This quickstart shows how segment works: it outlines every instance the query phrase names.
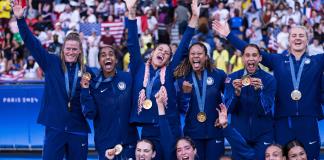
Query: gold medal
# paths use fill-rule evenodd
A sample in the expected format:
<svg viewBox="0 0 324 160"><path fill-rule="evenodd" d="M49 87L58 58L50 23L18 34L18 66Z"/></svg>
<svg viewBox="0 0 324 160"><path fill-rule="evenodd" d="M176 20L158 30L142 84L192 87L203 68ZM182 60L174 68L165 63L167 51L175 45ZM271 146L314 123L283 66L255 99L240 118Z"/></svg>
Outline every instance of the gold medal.
<svg viewBox="0 0 324 160"><path fill-rule="evenodd" d="M122 152L123 148L121 144L118 144L114 147L115 151L115 155L118 155Z"/></svg>
<svg viewBox="0 0 324 160"><path fill-rule="evenodd" d="M242 79L242 85L245 86L249 86L251 83L250 76L246 76L242 77L241 81Z"/></svg>
<svg viewBox="0 0 324 160"><path fill-rule="evenodd" d="M301 92L300 91L295 89L295 91L294 89L291 93L291 98L296 101L300 100L302 96Z"/></svg>
<svg viewBox="0 0 324 160"><path fill-rule="evenodd" d="M91 74L89 72L85 72L85 74L84 72L82 76L87 80L90 81L91 79Z"/></svg>
<svg viewBox="0 0 324 160"><path fill-rule="evenodd" d="M146 99L143 103L143 108L146 109L150 109L152 106L152 101L150 99Z"/></svg>
<svg viewBox="0 0 324 160"><path fill-rule="evenodd" d="M205 112L199 112L197 115L197 120L202 123L206 121L207 117Z"/></svg>

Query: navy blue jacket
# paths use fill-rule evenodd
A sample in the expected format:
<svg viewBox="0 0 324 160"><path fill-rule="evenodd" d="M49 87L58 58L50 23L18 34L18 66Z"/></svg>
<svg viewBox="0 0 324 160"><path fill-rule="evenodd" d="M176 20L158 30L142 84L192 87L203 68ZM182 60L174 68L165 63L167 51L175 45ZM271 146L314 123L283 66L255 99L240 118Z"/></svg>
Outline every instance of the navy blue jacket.
<svg viewBox="0 0 324 160"><path fill-rule="evenodd" d="M94 137L96 148L101 150L105 150L113 147L117 144L136 144L138 137L136 127L130 125L129 120L131 108L131 102L132 78L130 74L126 72L118 71L110 82L101 82L97 89L96 87L99 77L103 76L103 74L91 80L90 87L88 88L82 88L81 95L81 100L83 111L84 116L90 119L93 119L94 125L95 136Z"/></svg>
<svg viewBox="0 0 324 160"><path fill-rule="evenodd" d="M216 109L222 103L222 99L221 95L224 89L224 82L226 78L226 75L224 71L217 69L213 69L212 72L208 71L207 74L207 81L211 82L213 83L207 83L206 93L206 97L204 111L207 116L206 122L202 123L197 120L197 114L200 112L197 99L195 92L195 88L193 86L191 93L183 93L181 89L182 94L178 94L183 97L181 99L185 98L189 105L188 109L186 106L180 105L181 109L187 111L186 114L184 130L184 135L188 136L194 139L196 139L223 138L222 130L214 126L215 121L218 117L218 113ZM178 86L181 88L182 84L185 80L192 84L193 84L192 75L191 71L187 76L178 80ZM200 92L202 91L202 80L197 80Z"/></svg>
<svg viewBox="0 0 324 160"><path fill-rule="evenodd" d="M246 141L242 136L236 129L231 126L227 126L227 127L223 129L223 132L224 136L231 146L231 150L236 153L240 156L239 160L255 160L256 158L256 152L253 148L248 145Z"/></svg>
<svg viewBox="0 0 324 160"><path fill-rule="evenodd" d="M27 48L45 73L45 85L43 99L40 111L37 122L46 126L69 132L81 132L86 133L90 132L89 126L82 113L80 101L80 78L81 74L79 75L76 87L76 91L74 97L72 98L71 105L72 110L70 113L68 110L68 95L66 91L65 84L64 72L62 68L62 63L61 58L57 56L49 53L44 49L39 41L32 33L29 29L24 19L18 19L17 21L20 34ZM75 70L76 64L66 64L67 69L69 77L70 87L71 88Z"/></svg>
<svg viewBox="0 0 324 160"><path fill-rule="evenodd" d="M126 24L128 31L128 35L127 46L130 53L130 72L134 78L133 87L133 100L132 98L133 107L131 115L131 122L139 123L154 124L158 123L158 110L154 95L160 89L161 85L159 78L154 82L152 90L151 99L153 103L152 109L147 110L143 109L138 115L138 99L140 90L143 88L143 83L145 68L145 64L141 56L140 52L140 48L138 39L137 26L136 20L130 20L126 19ZM176 92L174 86L174 80L173 73L176 67L181 61L188 53L189 44L194 33L194 28L187 27L177 50L172 60L166 69L165 82L165 86L168 94L168 98L166 114L172 127L175 126L180 126L179 118L179 114L177 109L176 100ZM150 65L150 77L154 77L156 70L153 69L152 65Z"/></svg>
<svg viewBox="0 0 324 160"><path fill-rule="evenodd" d="M322 115L321 102L321 78L324 67L324 54L314 55L316 56L309 56L306 52L301 59L305 57L309 59L310 63L304 65L304 67L301 78L299 89L302 93L302 97L299 101L295 101L291 99L291 93L294 89L291 76L289 58L290 54L286 52L282 54L272 54L262 51L261 54L263 58L262 60L262 64L270 68L274 72L274 76L277 81L277 86L275 110L275 117L300 116L306 116L319 117ZM237 38L232 32L226 37L235 47L242 51L247 44L247 43ZM297 64L295 57L292 55L294 63L295 71L297 74L301 60L297 61Z"/></svg>
<svg viewBox="0 0 324 160"><path fill-rule="evenodd" d="M232 84L233 80L237 79L241 79L244 73L244 70L240 70L229 75L225 83L225 92L224 99L225 103L228 108L228 112L231 113L231 124L248 140L254 140L258 137L262 135L266 132L271 131L273 127L272 116L272 107L274 103L274 99L276 90L276 81L274 77L261 69L258 69L255 74L251 75L251 77L261 79L263 85L263 89L255 90L253 86L247 86L242 88L240 96L236 96L234 92L235 90Z"/></svg>

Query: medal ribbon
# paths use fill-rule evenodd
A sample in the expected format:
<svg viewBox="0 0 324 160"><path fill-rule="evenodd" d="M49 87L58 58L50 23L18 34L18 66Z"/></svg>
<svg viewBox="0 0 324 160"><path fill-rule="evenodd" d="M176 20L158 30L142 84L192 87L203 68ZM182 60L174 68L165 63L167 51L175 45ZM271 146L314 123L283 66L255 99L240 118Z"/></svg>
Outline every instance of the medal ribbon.
<svg viewBox="0 0 324 160"><path fill-rule="evenodd" d="M299 88L300 81L302 73L302 69L303 70L306 58L305 57L303 58L301 63L299 67L299 69L297 75L297 79L296 77L295 70L292 58L290 57L292 56L289 56L290 68L292 80L293 84L294 90L298 90Z"/></svg>
<svg viewBox="0 0 324 160"><path fill-rule="evenodd" d="M112 81L112 78L114 77L109 77L103 80L102 81L103 77L102 75L101 75L98 80L95 86L95 89L97 89L102 82L108 82Z"/></svg>
<svg viewBox="0 0 324 160"><path fill-rule="evenodd" d="M72 91L70 91L69 77L68 72L69 71L65 71L64 75L65 77L65 83L66 91L68 96L69 102L75 94L76 88L77 79L78 79L79 64L76 64L74 75L74 77L72 85Z"/></svg>
<svg viewBox="0 0 324 160"><path fill-rule="evenodd" d="M146 91L145 89L147 99L150 99L153 86L153 85L155 81L159 76L160 72L160 69L156 71L155 76L151 79L150 77L148 85L146 88Z"/></svg>
<svg viewBox="0 0 324 160"><path fill-rule="evenodd" d="M197 81L196 77L194 72L192 72L192 77L194 85L195 92L198 103L198 105L200 112L204 112L205 101L206 97L206 92L207 84L206 86L207 76L207 72L208 71L204 70L203 77L202 82L203 80L203 84L202 93L201 95L200 92Z"/></svg>

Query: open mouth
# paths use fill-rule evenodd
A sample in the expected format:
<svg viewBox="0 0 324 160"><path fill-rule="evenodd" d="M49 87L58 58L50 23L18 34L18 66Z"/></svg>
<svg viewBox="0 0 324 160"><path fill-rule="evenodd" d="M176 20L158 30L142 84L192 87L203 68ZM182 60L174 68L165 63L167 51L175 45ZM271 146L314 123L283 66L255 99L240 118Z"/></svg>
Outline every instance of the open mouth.
<svg viewBox="0 0 324 160"><path fill-rule="evenodd" d="M185 160L189 160L189 156L184 156L180 159Z"/></svg>
<svg viewBox="0 0 324 160"><path fill-rule="evenodd" d="M111 60L106 60L104 64L105 64L105 69L109 70L113 68L113 64Z"/></svg>
<svg viewBox="0 0 324 160"><path fill-rule="evenodd" d="M193 60L193 67L195 68L200 67L200 60Z"/></svg>
<svg viewBox="0 0 324 160"><path fill-rule="evenodd" d="M145 158L144 157L140 157L139 160L145 160Z"/></svg>
<svg viewBox="0 0 324 160"><path fill-rule="evenodd" d="M249 70L254 69L255 69L256 65L254 62L248 62L247 67Z"/></svg>
<svg viewBox="0 0 324 160"><path fill-rule="evenodd" d="M161 61L165 60L164 59L164 57L160 55L157 55L157 59Z"/></svg>

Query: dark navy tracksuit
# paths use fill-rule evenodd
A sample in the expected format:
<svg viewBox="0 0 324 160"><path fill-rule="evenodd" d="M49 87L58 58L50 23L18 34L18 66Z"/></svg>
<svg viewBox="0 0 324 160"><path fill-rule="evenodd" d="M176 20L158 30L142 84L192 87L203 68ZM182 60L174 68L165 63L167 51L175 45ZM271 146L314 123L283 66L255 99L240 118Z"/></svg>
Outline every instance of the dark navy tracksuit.
<svg viewBox="0 0 324 160"><path fill-rule="evenodd" d="M270 54L265 52L261 52L263 59L261 63L273 70L277 83L277 87L275 109L275 139L277 143L283 145L294 139L301 141L305 147L307 153L308 159L319 159L320 141L317 119L320 118L322 114L321 103L321 78L324 67L324 55L322 54L310 56L306 53L300 59L307 58L307 63L305 62L300 82L299 89L303 95L300 100L296 101L291 99L291 93L294 89L292 79L289 58L291 55L296 73L297 73L302 60L296 61L294 56L286 51L284 54ZM242 51L246 43L238 38L231 32L227 37L227 38L234 46Z"/></svg>
<svg viewBox="0 0 324 160"><path fill-rule="evenodd" d="M274 77L268 73L260 69L259 69L249 77L257 78L261 79L263 85L262 89L255 90L253 86L247 86L242 88L240 96L236 96L234 88L232 82L237 79L241 79L244 74L244 70L240 70L229 75L225 82L225 92L224 99L225 103L228 108L228 111L231 115L231 124L244 138L248 145L249 145L257 152L255 159L264 159L265 155L265 150L268 145L273 143L273 126L272 111L272 107L274 103L274 99L276 90L276 81ZM243 159L237 153L233 151L233 157L236 159Z"/></svg>
<svg viewBox="0 0 324 160"><path fill-rule="evenodd" d="M37 122L45 126L46 126L45 137L43 149L43 159L47 160L51 159L55 160L59 159L63 159L65 153L68 160L73 159L79 160L82 159L87 159L88 145L88 134L90 130L89 126L82 113L80 101L80 79L81 73L75 71L76 64L66 63L67 70L70 89L71 92L75 76L77 73L76 89L71 101L71 111L68 111L68 95L66 90L65 75L62 66L62 61L58 56L48 53L42 46L36 37L30 31L24 19L18 19L17 21L20 34L27 48L45 73L45 84L44 95L40 111Z"/></svg>
<svg viewBox="0 0 324 160"><path fill-rule="evenodd" d="M219 158L224 152L224 139L222 129L214 126L215 121L218 117L218 113L216 109L222 103L222 99L221 95L224 89L224 83L226 76L225 72L216 68L211 71L207 71L206 97L204 109L207 119L205 122L199 122L197 119L197 115L200 111L194 85L193 86L191 93L183 93L178 94L181 98L186 100L189 105L180 105L181 109L186 111L184 131L184 135L191 137L194 141L196 145L199 159L208 160L214 160ZM178 86L182 86L183 81L187 81L193 85L192 70L187 76L178 80ZM202 92L203 78L200 80L196 77L200 93Z"/></svg>
<svg viewBox="0 0 324 160"><path fill-rule="evenodd" d="M135 148L138 137L137 131L135 126L131 126L129 122L130 113L131 109L131 102L132 78L130 74L122 71L117 71L115 75L109 80L105 82L103 80L103 76L102 72L99 76L92 80L89 88L83 88L81 92L81 102L83 110L83 114L89 119L93 119L94 127L94 132L95 146L97 151L99 155L99 159L102 160L106 159L105 156L105 151L108 149L112 149L115 145L120 144L123 146L123 150L121 154L114 159L124 159L135 158Z"/></svg>
<svg viewBox="0 0 324 160"><path fill-rule="evenodd" d="M152 140L155 144L157 148L157 159L161 159L160 147L160 137L158 121L158 110L154 95L158 92L161 86L160 78L158 77L153 84L151 99L153 104L151 109L147 110L143 108L141 112L138 115L138 99L140 90L143 88L143 83L145 68L145 64L141 56L140 51L140 47L139 45L136 20L128 20L126 17L126 25L128 29L128 35L127 46L130 53L130 71L134 79L133 86L133 93L131 118L131 122L136 123L143 126L141 138L146 138ZM176 100L176 92L174 86L174 80L173 73L176 67L181 61L188 53L189 44L194 33L194 28L187 27L180 44L172 60L166 69L165 81L164 85L167 91L168 99L166 109L166 116L169 122L173 133L176 137L180 137L180 127L179 114L177 109ZM154 76L157 71L153 69L152 65L150 65L150 80Z"/></svg>

